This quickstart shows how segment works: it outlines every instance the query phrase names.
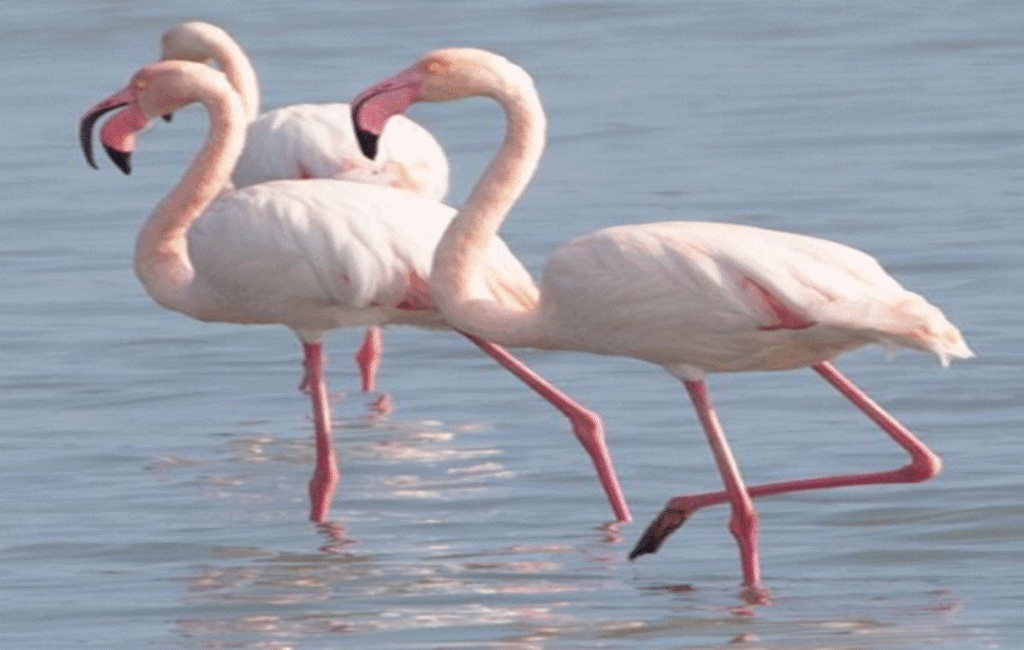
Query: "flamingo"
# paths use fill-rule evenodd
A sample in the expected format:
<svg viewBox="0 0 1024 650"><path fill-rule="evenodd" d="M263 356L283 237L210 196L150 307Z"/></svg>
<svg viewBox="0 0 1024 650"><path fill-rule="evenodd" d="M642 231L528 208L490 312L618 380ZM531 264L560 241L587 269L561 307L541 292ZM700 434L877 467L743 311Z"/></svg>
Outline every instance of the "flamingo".
<svg viewBox="0 0 1024 650"><path fill-rule="evenodd" d="M427 284L433 248L456 211L443 204L391 187L331 179L279 180L235 190L228 180L244 145L246 121L243 103L223 73L193 61L163 61L140 68L125 88L90 108L81 119L80 138L87 162L94 167L91 132L96 121L107 112L120 109L102 128L100 138L116 166L128 173L136 135L154 118L198 102L209 114L210 130L204 143L178 184L158 203L138 233L134 263L136 274L151 297L159 304L202 321L248 324L284 324L293 330L303 344L305 367L303 385L310 388L315 428L316 460L310 484L310 520L325 522L339 477L333 442L321 340L328 331L340 327L397 324L434 328L448 327L434 303ZM565 414L592 461L618 521L629 521L630 515L605 442L600 418L565 395L500 347L467 334L467 338ZM499 239L485 252L486 284L510 302L531 303L537 290L528 273Z"/></svg>
<svg viewBox="0 0 1024 650"><path fill-rule="evenodd" d="M527 304L509 301L486 286L486 255L502 223L534 173L544 147L546 120L533 80L522 68L494 53L472 49L443 49L428 54L394 77L366 89L352 101L353 117L364 153L372 156L376 137L389 118L422 101L448 101L481 95L499 102L507 117L503 144L437 245L429 286L437 306L456 329L505 346L578 351L631 357L657 364L683 383L694 405L724 483L725 491L675 497L645 531L630 558L655 551L668 535L700 507L724 502L733 507L729 528L737 542L743 574L743 598L756 603L770 600L761 580L757 541L759 522L752 498L801 490L926 480L938 474L942 461L916 437L857 388L829 362L834 356L872 342L935 353L944 366L952 359L974 356L959 332L936 307L903 288L869 255L833 241L740 225L681 221L612 227L579 237L557 248L545 263L537 300ZM810 366L873 420L911 456L909 465L893 471L833 476L746 487L704 382L708 373L792 369Z"/></svg>
<svg viewBox="0 0 1024 650"><path fill-rule="evenodd" d="M248 125L245 147L230 177L237 188L274 180L286 179L333 178L386 185L407 190L441 202L445 197L449 182L449 166L442 148L428 131L414 121L404 118L394 120L383 135L380 154L376 161L370 161L359 152L351 124L350 107L343 103L290 105L260 114L260 92L255 70L241 46L223 28L201 21L185 21L164 32L161 39L161 60L186 60L204 63L215 62L241 97ZM381 327L369 327L355 356L360 371L362 392L374 392L383 344ZM377 403L383 407L388 401L383 399Z"/></svg>

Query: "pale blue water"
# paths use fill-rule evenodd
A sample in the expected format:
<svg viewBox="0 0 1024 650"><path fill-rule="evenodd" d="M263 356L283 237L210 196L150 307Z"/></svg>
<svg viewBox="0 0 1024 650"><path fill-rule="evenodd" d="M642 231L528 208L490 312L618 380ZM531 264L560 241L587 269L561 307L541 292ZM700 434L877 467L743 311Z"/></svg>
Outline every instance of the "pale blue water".
<svg viewBox="0 0 1024 650"><path fill-rule="evenodd" d="M0 173L0 588L3 649L300 649L341 648L449 649L674 648L868 649L1024 647L1024 480L1024 355L1021 289L1024 278L1024 9L1017 0L962 2L449 2L356 0L344 3L7 2L0 9ZM287 330L200 324L152 305L132 276L130 258L136 228L193 153L207 124L196 108L142 136L132 178L85 167L74 136L80 114L156 56L159 33L182 18L217 21L254 55L268 107L301 101L342 101L436 46L471 45L502 51L534 73L550 115L550 146L538 177L504 229L505 238L533 270L560 241L608 224L701 218L792 230L843 241L873 253L905 284L933 299L962 328L979 358L942 370L924 355L866 350L845 356L838 365L931 444L947 463L943 475L927 484L846 490L761 500L763 567L776 604L744 610L736 598L739 570L724 508L700 513L657 553L630 564L624 555L670 495L717 488L719 480L682 388L656 368L629 360L524 351L529 363L602 414L636 521L613 533L600 528L610 515L581 452L560 417L458 337L410 330L388 331L381 381L398 406L389 417L371 416L349 358L361 334L341 331L331 339L333 389L345 480L335 512L350 541L343 543L305 521L311 443L307 400L297 392L299 352ZM710 383L749 482L896 466L904 459L888 440L812 373L718 376ZM415 109L453 158L457 203L494 150L502 129L498 110L480 101Z"/></svg>

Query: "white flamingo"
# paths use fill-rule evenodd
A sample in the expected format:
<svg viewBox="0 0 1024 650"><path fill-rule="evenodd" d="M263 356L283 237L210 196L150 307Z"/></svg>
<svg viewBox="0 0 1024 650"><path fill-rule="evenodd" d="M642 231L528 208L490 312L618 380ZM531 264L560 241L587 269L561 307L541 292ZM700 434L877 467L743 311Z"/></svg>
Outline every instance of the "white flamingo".
<svg viewBox="0 0 1024 650"><path fill-rule="evenodd" d="M794 234L719 223L674 222L612 227L573 240L553 251L544 268L538 300L527 303L508 301L486 285L486 254L502 223L533 174L544 147L546 118L532 80L524 70L495 54L473 49L450 49L433 52L393 78L366 89L353 100L353 117L366 153L372 154L372 135L380 132L387 119L419 101L448 101L475 95L496 99L507 115L507 130L501 148L438 244L430 284L437 306L455 328L503 345L579 351L633 357L660 365L687 387L725 484L724 492L676 497L647 530L630 557L652 551L697 508L716 503L730 502L733 512L730 528L739 545L746 599L767 601L760 577L757 544L758 519L751 498L794 491L854 485L923 481L940 471L940 459L906 429L846 379L827 361L840 353L874 342L932 352L943 362L973 356L958 330L935 308L918 295L905 290L868 255L838 243ZM745 487L705 386L705 374L715 372L790 369L811 366L856 405L911 455L910 465L893 471L824 477Z"/></svg>
<svg viewBox="0 0 1024 650"><path fill-rule="evenodd" d="M311 520L325 521L338 480L321 340L329 330L342 327L400 324L428 327L448 327L433 303L427 284L433 248L456 211L442 204L390 187L329 179L273 181L240 189L232 188L228 178L244 145L246 120L242 103L223 73L195 62L165 61L143 67L122 90L88 110L80 123L81 143L89 164L94 166L91 136L93 125L105 112L120 109L102 128L100 139L116 164L127 172L136 134L154 117L170 113L197 102L207 108L211 126L204 144L177 185L157 205L138 233L134 270L152 298L161 305L203 321L287 325L303 343L306 371L303 383L311 393L315 425L316 465L310 484ZM567 397L499 347L471 336L471 340L569 417L575 433L592 458L617 518L628 522L629 513L605 444L600 418ZM485 252L489 290L511 302L529 304L536 299L536 288L526 271L498 239Z"/></svg>
<svg viewBox="0 0 1024 650"><path fill-rule="evenodd" d="M235 187L244 187L272 180L330 178L380 184L411 191L438 201L444 200L449 185L449 166L442 148L429 132L414 121L405 118L393 120L381 137L381 154L373 162L360 154L351 123L349 105L344 103L290 105L260 114L260 92L256 73L249 58L238 43L220 27L201 21L187 21L174 26L161 36L162 60L188 60L203 63L213 62L222 70L241 97L248 125L245 146L231 177ZM383 344L381 328L367 328L363 342L355 356L361 375L362 392L374 392Z"/></svg>

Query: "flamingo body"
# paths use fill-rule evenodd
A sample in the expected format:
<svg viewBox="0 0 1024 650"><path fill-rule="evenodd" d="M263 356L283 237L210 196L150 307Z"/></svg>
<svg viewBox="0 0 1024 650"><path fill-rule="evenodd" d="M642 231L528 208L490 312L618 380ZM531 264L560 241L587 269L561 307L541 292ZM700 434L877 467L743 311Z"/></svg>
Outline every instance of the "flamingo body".
<svg viewBox="0 0 1024 650"><path fill-rule="evenodd" d="M203 298L195 307L204 319L240 323L270 323L287 325L307 341L318 340L323 333L336 328L396 324L441 328L448 326L421 289L430 271L433 249L456 211L448 206L388 187L325 179L302 181L275 181L226 192L213 201L188 230L188 251ZM494 273L489 276L495 290L521 295L527 301L536 294L531 278L503 243L496 239L491 252Z"/></svg>
<svg viewBox="0 0 1024 650"><path fill-rule="evenodd" d="M315 425L316 465L310 484L311 520L324 522L339 478L320 338L336 327L395 324L449 327L437 309L425 278L430 276L433 250L455 213L451 207L390 187L330 179L273 181L235 190L228 179L245 143L245 112L242 100L223 74L207 66L187 61L165 61L141 68L126 88L93 107L81 118L80 137L87 162L95 167L92 151L92 127L105 112L119 111L103 125L100 138L113 161L127 174L136 136L154 118L200 102L208 111L211 126L205 142L179 182L155 207L137 235L134 270L149 294L160 305L204 321L256 324L282 324L294 329L303 342L306 372L300 386L311 394ZM557 390L500 347L469 335L470 340L565 414L592 460L618 520L629 521L629 513L606 447L600 418ZM483 290L523 309L536 305L536 288L527 272L497 238L484 252L492 271L481 274Z"/></svg>
<svg viewBox="0 0 1024 650"><path fill-rule="evenodd" d="M668 222L608 228L573 240L555 250L546 262L541 283L540 319L551 346L642 359L660 365L681 379L695 379L705 373L762 370L786 370L813 365L868 343L912 347L937 354L944 362L969 353L959 334L936 307L901 287L870 255L838 243L802 235L733 224L694 222Z"/></svg>
<svg viewBox="0 0 1024 650"><path fill-rule="evenodd" d="M426 129L404 117L394 120L382 137L381 155L373 162L360 154L349 115L348 104L301 104L283 107L259 115L260 93L256 72L244 50L227 32L213 24L200 21L185 21L166 31L161 37L162 59L214 63L222 70L241 100L248 125L245 144L232 173L232 183L239 188L275 180L329 178L390 186L441 201L448 191L449 166L442 148ZM362 346L355 356L362 378L362 390L367 393L376 389L376 377L382 349L382 331L378 328L369 328ZM386 395L379 403L389 404Z"/></svg>
<svg viewBox="0 0 1024 650"><path fill-rule="evenodd" d="M538 305L525 308L489 294L481 282L485 250L532 177L544 148L546 120L534 82L522 68L494 53L466 48L433 51L404 71L361 92L352 103L363 150L372 155L373 140L390 118L418 101L446 101L486 95L503 106L507 123L501 147L437 246L430 287L443 315L458 329L505 345L574 350L632 357L658 364L682 381L692 401L723 481L724 491L674 497L647 529L629 557L652 552L698 508L723 503L732 505L729 529L736 540L742 566L745 601L768 602L761 584L758 545L759 520L752 498L805 490L929 480L940 472L942 461L912 434L828 363L836 355L869 343L909 347L936 354L942 363L973 356L960 333L937 308L902 287L870 256L838 243L800 235L729 224L672 222L613 227L578 238L557 249L545 265ZM709 394L704 375L711 372L790 369L808 365L884 430L910 457L910 464L896 470L792 480L746 487Z"/></svg>

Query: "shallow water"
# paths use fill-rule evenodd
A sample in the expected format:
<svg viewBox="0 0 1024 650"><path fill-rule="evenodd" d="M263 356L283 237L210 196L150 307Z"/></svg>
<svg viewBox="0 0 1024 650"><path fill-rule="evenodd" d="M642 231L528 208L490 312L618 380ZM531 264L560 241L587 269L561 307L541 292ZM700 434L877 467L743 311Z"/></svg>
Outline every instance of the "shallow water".
<svg viewBox="0 0 1024 650"><path fill-rule="evenodd" d="M0 43L4 130L1 152L0 485L1 646L6 650L69 648L516 648L1017 648L1022 646L1024 351L1021 340L1024 40L1019 2L446 2L343 3L127 3L79 2L4 7ZM615 527L586 462L562 419L464 341L447 333L389 330L380 382L398 406L390 416L373 415L349 360L361 334L343 331L331 338L333 388L344 476L332 526L316 527L305 521L311 447L307 400L296 392L299 352L285 329L199 324L152 305L132 276L130 258L136 227L193 153L206 125L198 108L142 136L132 178L85 167L74 136L79 116L156 54L160 31L196 16L220 23L250 50L261 76L266 107L301 101L341 101L435 46L473 45L502 51L533 72L550 114L550 145L540 172L502 233L531 269L559 242L605 225L671 219L716 220L797 231L842 241L873 253L902 283L931 298L965 333L979 358L942 370L925 355L863 350L842 357L840 367L944 456L945 472L931 483L786 496L761 501L763 570L775 604L748 608L737 599L739 568L723 508L696 515L653 556L626 562L630 545L670 495L718 488L718 477L682 389L661 371L637 361L525 351L529 363L601 414L637 522ZM810 372L716 376L710 385L750 483L832 472L885 469L904 462L890 442ZM437 134L453 160L457 204L501 137L500 112L481 101L416 108L413 115Z"/></svg>

